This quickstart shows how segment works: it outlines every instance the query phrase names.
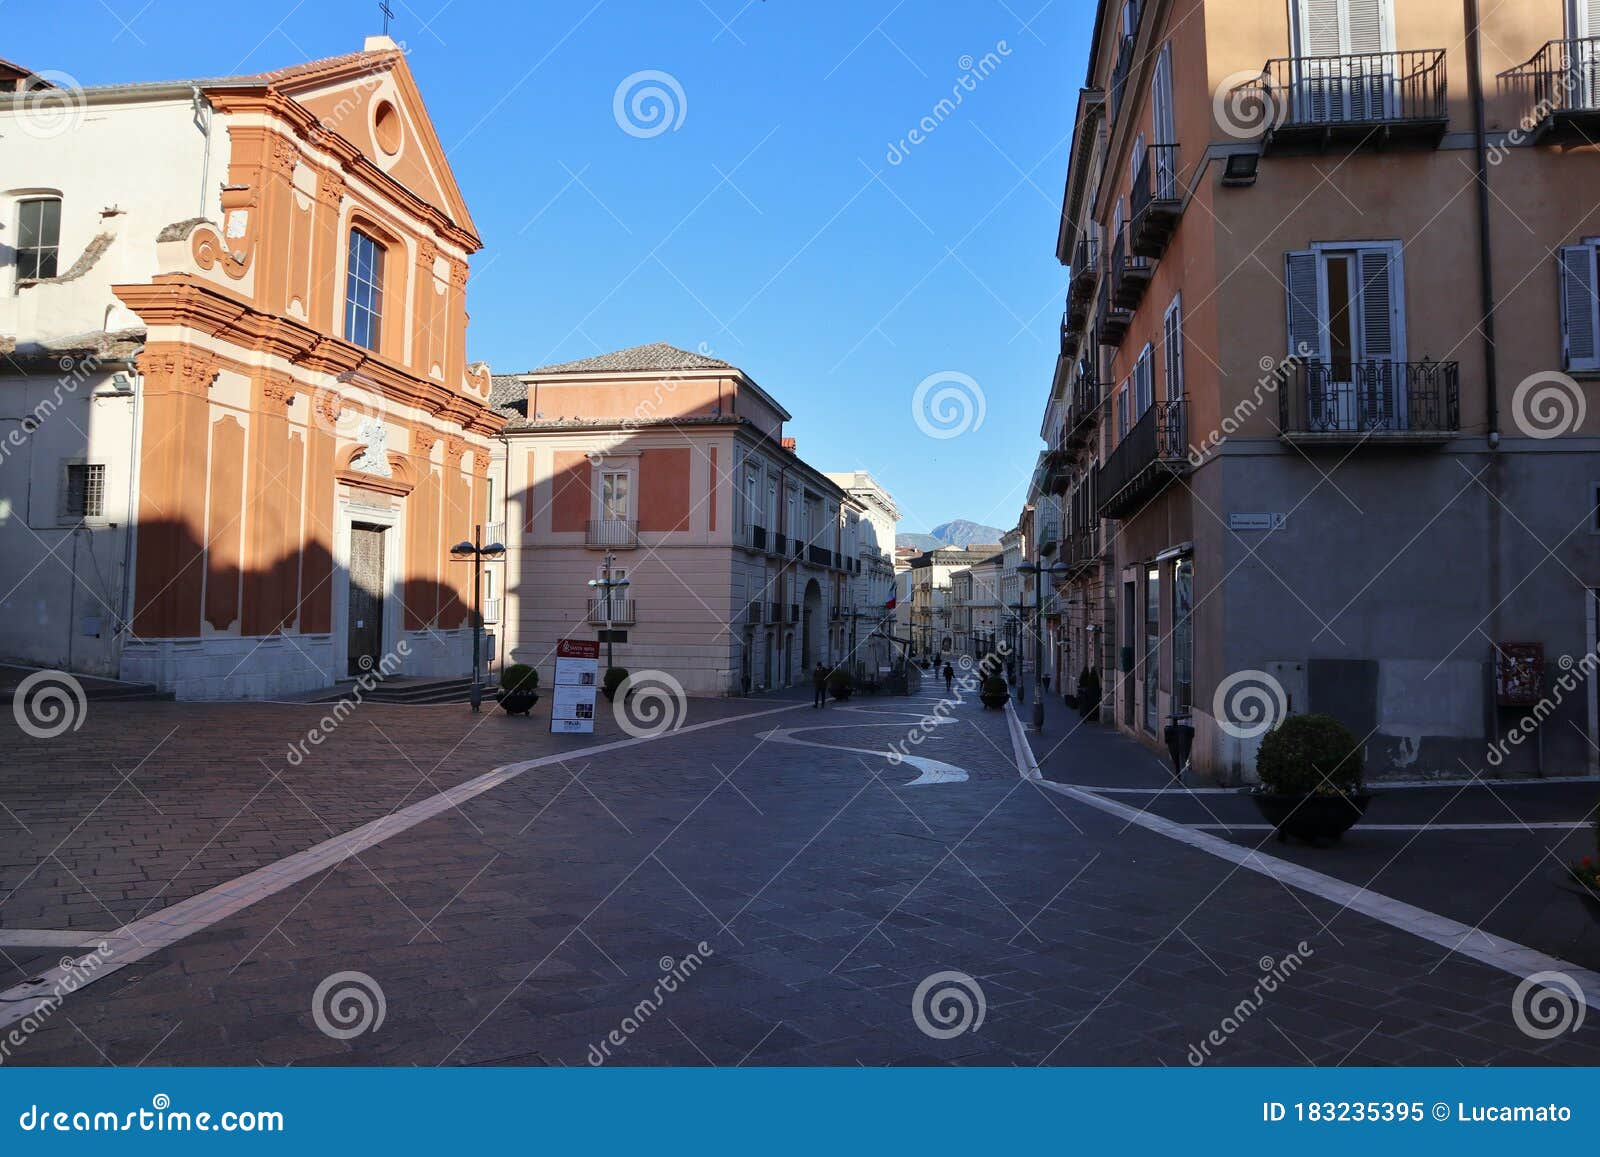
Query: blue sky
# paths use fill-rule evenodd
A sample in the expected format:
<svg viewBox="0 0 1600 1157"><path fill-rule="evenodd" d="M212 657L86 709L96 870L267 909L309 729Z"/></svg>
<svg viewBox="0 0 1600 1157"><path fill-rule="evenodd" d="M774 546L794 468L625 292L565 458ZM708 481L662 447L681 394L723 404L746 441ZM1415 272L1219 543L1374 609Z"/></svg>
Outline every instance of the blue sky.
<svg viewBox="0 0 1600 1157"><path fill-rule="evenodd" d="M505 373L659 339L739 364L790 409L801 455L823 470L870 469L898 498L908 531L960 516L1005 527L1016 517L1037 450L1041 403L1052 372L1065 276L1052 255L1072 115L1093 15L1084 0L862 0L541 0L513 5L436 0L390 0L395 25L484 241L469 292L471 354ZM44 7L8 5L3 55L37 69L60 69L85 84L249 72L353 50L380 25L376 4L272 0L229 10L172 0L73 0ZM946 440L927 436L912 418L917 385L936 374L966 374L983 394L983 425ZM646 70L671 76L674 129L636 136L619 127L613 100L624 79ZM931 114L938 126L890 164L889 149ZM933 109L966 78L960 106L942 118ZM971 79L989 53L988 76Z"/></svg>

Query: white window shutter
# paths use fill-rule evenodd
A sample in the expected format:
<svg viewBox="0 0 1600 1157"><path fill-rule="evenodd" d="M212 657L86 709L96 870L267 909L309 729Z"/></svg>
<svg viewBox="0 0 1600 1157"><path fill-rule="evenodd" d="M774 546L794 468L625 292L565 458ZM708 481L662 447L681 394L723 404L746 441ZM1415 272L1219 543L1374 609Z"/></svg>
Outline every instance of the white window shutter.
<svg viewBox="0 0 1600 1157"><path fill-rule="evenodd" d="M1322 298L1318 255L1314 250L1290 251L1286 256L1287 315L1288 357L1323 360L1325 307Z"/></svg>
<svg viewBox="0 0 1600 1157"><path fill-rule="evenodd" d="M1301 53L1307 56L1335 56L1343 54L1345 50L1342 32L1342 5L1340 0L1299 0L1297 5L1300 15Z"/></svg>
<svg viewBox="0 0 1600 1157"><path fill-rule="evenodd" d="M1346 11L1347 29L1346 54L1380 53L1385 51L1384 25L1386 0L1343 0Z"/></svg>
<svg viewBox="0 0 1600 1157"><path fill-rule="evenodd" d="M1361 282L1362 340L1361 358L1365 360L1388 361L1405 361L1403 307L1398 252L1388 247L1362 250L1359 254L1358 273Z"/></svg>
<svg viewBox="0 0 1600 1157"><path fill-rule="evenodd" d="M1561 303L1565 368L1570 371L1587 371L1600 370L1600 300L1596 296L1600 289L1600 279L1597 275L1596 247L1591 245L1563 247L1560 257L1561 283Z"/></svg>

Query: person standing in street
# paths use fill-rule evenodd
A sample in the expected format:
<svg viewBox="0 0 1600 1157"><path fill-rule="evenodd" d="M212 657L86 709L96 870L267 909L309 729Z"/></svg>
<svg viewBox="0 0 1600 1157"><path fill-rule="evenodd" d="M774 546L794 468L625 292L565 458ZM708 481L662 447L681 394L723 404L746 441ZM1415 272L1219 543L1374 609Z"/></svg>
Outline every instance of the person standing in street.
<svg viewBox="0 0 1600 1157"><path fill-rule="evenodd" d="M953 666L946 662L943 669L943 674L946 687L947 697L951 694L953 685L954 671Z"/></svg>
<svg viewBox="0 0 1600 1157"><path fill-rule="evenodd" d="M814 690L814 699L813 706L815 710L825 708L827 691L827 671L822 663L818 661L812 673L812 678Z"/></svg>

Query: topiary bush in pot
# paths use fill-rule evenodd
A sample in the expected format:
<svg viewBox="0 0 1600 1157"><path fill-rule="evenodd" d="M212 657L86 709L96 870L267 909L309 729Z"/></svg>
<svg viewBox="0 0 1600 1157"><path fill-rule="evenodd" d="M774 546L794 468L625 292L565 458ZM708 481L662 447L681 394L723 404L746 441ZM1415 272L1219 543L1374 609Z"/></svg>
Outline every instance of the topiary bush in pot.
<svg viewBox="0 0 1600 1157"><path fill-rule="evenodd" d="M827 678L827 690L832 697L837 700L846 700L850 698L854 689L854 682L849 673L841 669L834 669Z"/></svg>
<svg viewBox="0 0 1600 1157"><path fill-rule="evenodd" d="M1262 738L1255 765L1262 784L1252 794L1264 816L1272 823L1281 842L1291 835L1315 844L1336 842L1361 819L1372 797L1362 787L1363 765L1361 746L1345 725L1327 714L1290 716Z"/></svg>
<svg viewBox="0 0 1600 1157"><path fill-rule="evenodd" d="M984 707L988 709L996 709L1004 707L1009 698L1009 687L1005 679L997 674L992 674L984 679L980 689L980 699Z"/></svg>
<svg viewBox="0 0 1600 1157"><path fill-rule="evenodd" d="M497 698L501 706L508 714L525 715L538 700L537 692L539 677L536 669L526 664L511 664L502 669L500 676L500 690Z"/></svg>
<svg viewBox="0 0 1600 1157"><path fill-rule="evenodd" d="M602 689L608 700L613 700L618 689L626 681L629 676L627 669L619 667L608 667L605 672L603 678Z"/></svg>

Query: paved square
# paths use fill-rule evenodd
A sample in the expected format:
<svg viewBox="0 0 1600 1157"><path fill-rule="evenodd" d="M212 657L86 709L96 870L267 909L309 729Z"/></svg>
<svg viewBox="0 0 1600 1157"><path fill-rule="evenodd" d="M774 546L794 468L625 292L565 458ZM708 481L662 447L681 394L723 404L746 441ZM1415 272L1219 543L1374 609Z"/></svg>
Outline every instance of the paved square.
<svg viewBox="0 0 1600 1157"><path fill-rule="evenodd" d="M296 763L286 756L327 708L262 704L93 703L81 730L44 741L13 733L0 760L0 900L8 1001L57 964L64 949L17 944L18 930L113 932L172 940L96 977L35 1025L8 1064L1195 1064L1592 1064L1600 1061L1596 1020L1544 1040L1523 1031L1513 1010L1520 976L1062 793L1065 782L1119 789L1102 797L1384 894L1563 959L1581 980L1600 962L1591 925L1547 895L1548 919L1514 896L1534 845L1502 847L1482 832L1357 832L1341 850L1286 849L1267 840L1244 799L1157 790L1167 774L1150 754L1101 728L1079 728L1055 703L1032 749L1049 784L1024 777L1008 715L967 703L863 697L822 710L784 698L688 701L684 730L636 740L605 715L595 737L550 737L543 721L447 707L361 706ZM1496 879L1449 890L1437 857L1459 858L1471 848ZM1575 805L1555 796L1523 810L1565 818ZM1403 792L1393 815L1427 819ZM1568 831L1537 828L1536 838L1558 847ZM890 762L890 745L924 762Z"/></svg>

